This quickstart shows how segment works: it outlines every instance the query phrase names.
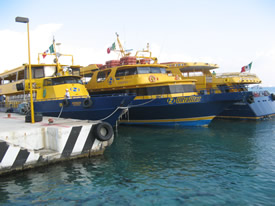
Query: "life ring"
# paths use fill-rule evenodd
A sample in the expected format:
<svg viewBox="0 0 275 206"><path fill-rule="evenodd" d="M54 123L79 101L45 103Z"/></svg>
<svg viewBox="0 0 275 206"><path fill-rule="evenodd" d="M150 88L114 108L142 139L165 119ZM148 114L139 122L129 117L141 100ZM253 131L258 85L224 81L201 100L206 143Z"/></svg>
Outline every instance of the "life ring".
<svg viewBox="0 0 275 206"><path fill-rule="evenodd" d="M92 132L94 136L95 137L100 141L108 141L112 137L114 133L113 134L113 129L111 125L110 124L106 122L102 122L97 124L92 127Z"/></svg>
<svg viewBox="0 0 275 206"><path fill-rule="evenodd" d="M62 102L62 106L65 107L69 106L69 102L68 99L63 99Z"/></svg>
<svg viewBox="0 0 275 206"><path fill-rule="evenodd" d="M253 95L250 95L247 99L247 101L249 104L254 103L254 99Z"/></svg>
<svg viewBox="0 0 275 206"><path fill-rule="evenodd" d="M83 107L86 108L87 108L91 107L93 103L91 99L89 98L85 98L87 99L84 99L83 103Z"/></svg>
<svg viewBox="0 0 275 206"><path fill-rule="evenodd" d="M150 75L148 78L150 82L155 82L156 81L156 77L154 75Z"/></svg>

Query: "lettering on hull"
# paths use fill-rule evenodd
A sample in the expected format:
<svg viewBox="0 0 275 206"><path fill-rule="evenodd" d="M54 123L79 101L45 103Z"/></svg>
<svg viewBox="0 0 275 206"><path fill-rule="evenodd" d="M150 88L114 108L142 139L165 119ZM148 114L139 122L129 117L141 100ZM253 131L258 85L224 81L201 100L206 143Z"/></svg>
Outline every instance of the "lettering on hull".
<svg viewBox="0 0 275 206"><path fill-rule="evenodd" d="M167 99L168 104L176 104L191 103L196 103L201 101L201 96L195 97L197 96L192 96L188 97L181 97L171 98Z"/></svg>

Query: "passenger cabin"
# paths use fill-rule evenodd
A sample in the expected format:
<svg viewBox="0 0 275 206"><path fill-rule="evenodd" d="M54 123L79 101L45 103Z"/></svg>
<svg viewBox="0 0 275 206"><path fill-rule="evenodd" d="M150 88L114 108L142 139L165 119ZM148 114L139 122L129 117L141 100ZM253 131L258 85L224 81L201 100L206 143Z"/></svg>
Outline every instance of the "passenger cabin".
<svg viewBox="0 0 275 206"><path fill-rule="evenodd" d="M237 72L233 73L223 73L217 74L214 69L219 68L217 64L212 64L196 62L167 62L160 64L168 66L167 71L181 76L181 78L185 79L192 78L197 80L196 87L198 91L205 90L209 92L213 91L220 92L228 92L247 91L246 84L258 84L262 82L255 74L247 73L241 73Z"/></svg>
<svg viewBox="0 0 275 206"><path fill-rule="evenodd" d="M87 68L94 68L94 70L91 69L90 81L86 85L86 87L91 94L103 93L107 94L118 93L133 93L137 94L136 99L153 98L165 97L178 96L185 96L196 95L195 80L189 79L183 80L179 78L172 74L168 74L166 70L167 66L162 65L158 64L138 64L134 64L117 66L109 68L102 69L90 66L86 67L80 69L87 75Z"/></svg>
<svg viewBox="0 0 275 206"><path fill-rule="evenodd" d="M33 97L35 101L40 101L48 99L53 99L64 98L65 90L69 84L69 88L78 88L76 89L72 89L72 93L76 96L80 94L87 96L88 94L85 88L82 84L80 73L80 66L76 65L71 66L55 64L32 64ZM0 74L0 99L3 103L5 100L5 107L12 107L16 108L18 104L23 103L21 102L29 101L30 97L29 91L30 89L28 69L28 64L23 64L25 65L19 67L12 70L7 71ZM82 85L83 87L81 94L79 88L75 85Z"/></svg>

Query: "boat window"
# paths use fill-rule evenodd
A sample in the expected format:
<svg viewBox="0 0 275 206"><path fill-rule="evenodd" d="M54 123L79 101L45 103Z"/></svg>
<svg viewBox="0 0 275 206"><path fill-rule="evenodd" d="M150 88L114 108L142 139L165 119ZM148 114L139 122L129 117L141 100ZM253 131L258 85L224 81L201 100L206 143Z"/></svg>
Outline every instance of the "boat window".
<svg viewBox="0 0 275 206"><path fill-rule="evenodd" d="M52 84L52 79L48 79L44 80L44 86L51 86Z"/></svg>
<svg viewBox="0 0 275 206"><path fill-rule="evenodd" d="M116 73L115 77L126 76L133 75L137 74L137 68L135 67L131 68L123 69L118 69Z"/></svg>
<svg viewBox="0 0 275 206"><path fill-rule="evenodd" d="M203 72L199 71L200 72L191 72L193 71L189 72L189 76L204 76ZM186 73L186 71L184 71L184 67L183 69L181 69L179 70L183 73Z"/></svg>
<svg viewBox="0 0 275 206"><path fill-rule="evenodd" d="M138 73L138 74L142 74L155 73L161 73L165 74L166 72L166 68L158 67L137 67Z"/></svg>
<svg viewBox="0 0 275 206"><path fill-rule="evenodd" d="M160 73L160 68L158 67L151 67L150 71L151 69L150 73Z"/></svg>
<svg viewBox="0 0 275 206"><path fill-rule="evenodd" d="M182 73L183 77L188 77L188 73Z"/></svg>
<svg viewBox="0 0 275 206"><path fill-rule="evenodd" d="M44 66L44 69L45 77L51 77L55 76L55 75L57 71L56 66Z"/></svg>
<svg viewBox="0 0 275 206"><path fill-rule="evenodd" d="M80 68L71 68L72 70L72 75L76 76L80 76Z"/></svg>
<svg viewBox="0 0 275 206"><path fill-rule="evenodd" d="M146 74L150 73L150 67L137 67L138 74Z"/></svg>
<svg viewBox="0 0 275 206"><path fill-rule="evenodd" d="M74 84L78 83L79 84L83 84L80 78L79 77L69 76L65 76L67 77L63 77L48 79L44 80L44 86L56 85L67 84Z"/></svg>
<svg viewBox="0 0 275 206"><path fill-rule="evenodd" d="M170 92L173 93L178 93L191 92L195 92L196 90L194 85L178 85L176 86L170 86Z"/></svg>
<svg viewBox="0 0 275 206"><path fill-rule="evenodd" d="M166 73L166 68L160 68L160 72L164 74Z"/></svg>
<svg viewBox="0 0 275 206"><path fill-rule="evenodd" d="M218 85L218 87L222 93L226 93L230 92L230 87L228 85L224 84L225 85Z"/></svg>
<svg viewBox="0 0 275 206"><path fill-rule="evenodd" d="M10 81L11 82L15 82L16 80L16 74L18 73L12 73L14 74L10 74L7 79L6 77L5 79L6 79Z"/></svg>
<svg viewBox="0 0 275 206"><path fill-rule="evenodd" d="M170 94L169 87L170 86L163 86L159 87L153 87L147 88L147 94L145 95L154 95L158 94L156 95L165 94Z"/></svg>
<svg viewBox="0 0 275 206"><path fill-rule="evenodd" d="M147 94L145 95L154 95L171 94L179 93L192 92L196 92L196 90L195 85L170 85L170 86L152 87L147 88Z"/></svg>
<svg viewBox="0 0 275 206"><path fill-rule="evenodd" d="M137 94L137 96L156 95L161 95L177 93L191 92L195 92L197 91L195 87L195 85L172 85L168 86L151 87L141 88L129 89L117 90L113 90L112 93L124 93ZM111 93L108 91L104 92L100 91L101 94L106 94Z"/></svg>
<svg viewBox="0 0 275 206"><path fill-rule="evenodd" d="M97 77L97 82L100 82L105 81L105 80L108 76L110 74L111 70L106 70L98 72Z"/></svg>
<svg viewBox="0 0 275 206"><path fill-rule="evenodd" d="M43 78L44 76L44 67L33 67L32 70L32 77L35 78Z"/></svg>
<svg viewBox="0 0 275 206"><path fill-rule="evenodd" d="M20 80L24 79L25 75L25 74L24 70L22 70L18 72L18 80Z"/></svg>
<svg viewBox="0 0 275 206"><path fill-rule="evenodd" d="M137 74L137 69L135 66L134 68L130 68L125 70L125 76L129 75L133 75Z"/></svg>
<svg viewBox="0 0 275 206"><path fill-rule="evenodd" d="M119 77L124 76L125 73L124 70L117 70L116 75L115 73L115 77Z"/></svg>

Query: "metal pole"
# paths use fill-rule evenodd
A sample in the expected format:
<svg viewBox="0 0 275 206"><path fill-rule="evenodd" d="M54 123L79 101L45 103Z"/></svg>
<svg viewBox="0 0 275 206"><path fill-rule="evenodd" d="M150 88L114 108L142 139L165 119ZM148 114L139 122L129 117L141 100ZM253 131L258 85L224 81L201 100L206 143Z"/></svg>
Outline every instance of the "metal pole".
<svg viewBox="0 0 275 206"><path fill-rule="evenodd" d="M30 50L30 45L29 30L29 21L27 24L28 41L28 50L29 66L29 74L30 90L30 96L31 112L31 122L34 123L35 123L34 118L34 113L33 98L32 82L32 74L31 65Z"/></svg>
<svg viewBox="0 0 275 206"><path fill-rule="evenodd" d="M28 41L28 50L29 66L29 76L30 92L30 96L31 112L31 121L32 123L36 122L34 120L34 115L33 98L32 81L32 74L31 65L30 50L30 46L29 29L29 19L25 17L16 17L15 20L17 22L23 23L27 23L27 27Z"/></svg>

